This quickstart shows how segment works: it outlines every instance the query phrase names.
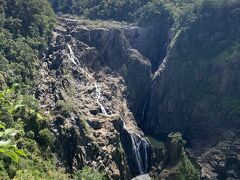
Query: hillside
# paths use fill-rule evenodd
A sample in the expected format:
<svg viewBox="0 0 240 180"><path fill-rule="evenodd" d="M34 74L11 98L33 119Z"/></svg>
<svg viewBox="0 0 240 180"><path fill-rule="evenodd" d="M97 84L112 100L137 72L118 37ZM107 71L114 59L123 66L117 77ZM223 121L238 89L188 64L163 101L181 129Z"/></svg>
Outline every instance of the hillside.
<svg viewBox="0 0 240 180"><path fill-rule="evenodd" d="M239 118L240 96L239 92L240 28L240 3L236 0L101 0L16 0L0 0L0 169L0 179L85 179L89 180L118 179L131 179L137 176L147 179L189 180L206 179L213 180L240 179L240 145Z"/></svg>

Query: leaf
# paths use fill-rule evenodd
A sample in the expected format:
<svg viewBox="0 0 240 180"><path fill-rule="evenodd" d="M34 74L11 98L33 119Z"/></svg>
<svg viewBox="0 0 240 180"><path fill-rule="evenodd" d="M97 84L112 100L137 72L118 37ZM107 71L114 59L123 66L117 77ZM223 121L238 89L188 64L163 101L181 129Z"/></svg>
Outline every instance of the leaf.
<svg viewBox="0 0 240 180"><path fill-rule="evenodd" d="M0 138L4 136L4 132L2 132L4 131L0 132Z"/></svg>
<svg viewBox="0 0 240 180"><path fill-rule="evenodd" d="M1 90L0 92L0 98L1 100L4 96L4 94Z"/></svg>
<svg viewBox="0 0 240 180"><path fill-rule="evenodd" d="M1 124L0 125L0 129L5 129L5 126Z"/></svg>
<svg viewBox="0 0 240 180"><path fill-rule="evenodd" d="M9 88L5 90L5 94L12 94L14 92L14 88Z"/></svg>
<svg viewBox="0 0 240 180"><path fill-rule="evenodd" d="M26 106L22 104L18 104L14 106L14 110L16 110L21 107L22 107Z"/></svg>
<svg viewBox="0 0 240 180"><path fill-rule="evenodd" d="M0 148L0 153L4 154L6 156L10 157L13 161L18 162L21 155L22 156L26 156L25 152L23 150L19 149L17 149L16 145L9 145L1 147Z"/></svg>
<svg viewBox="0 0 240 180"><path fill-rule="evenodd" d="M25 156L26 156L25 152L23 150L19 149L15 150L15 151L18 155Z"/></svg>
<svg viewBox="0 0 240 180"><path fill-rule="evenodd" d="M5 149L0 147L0 153L5 153L7 151Z"/></svg>
<svg viewBox="0 0 240 180"><path fill-rule="evenodd" d="M11 142L11 140L6 140L8 141L1 140L0 143L0 147L3 147L9 145Z"/></svg>
<svg viewBox="0 0 240 180"><path fill-rule="evenodd" d="M33 114L34 112L35 114L35 110L31 109L30 108L29 113Z"/></svg>
<svg viewBox="0 0 240 180"><path fill-rule="evenodd" d="M37 117L39 120L43 120L45 118L39 113L37 113Z"/></svg>
<svg viewBox="0 0 240 180"><path fill-rule="evenodd" d="M16 135L18 131L12 128L8 128L10 129L6 129L4 132L4 133L7 137L8 135L13 137L14 136Z"/></svg>
<svg viewBox="0 0 240 180"><path fill-rule="evenodd" d="M4 153L4 154L12 159L13 161L18 162L19 161L19 157L14 151L8 150Z"/></svg>

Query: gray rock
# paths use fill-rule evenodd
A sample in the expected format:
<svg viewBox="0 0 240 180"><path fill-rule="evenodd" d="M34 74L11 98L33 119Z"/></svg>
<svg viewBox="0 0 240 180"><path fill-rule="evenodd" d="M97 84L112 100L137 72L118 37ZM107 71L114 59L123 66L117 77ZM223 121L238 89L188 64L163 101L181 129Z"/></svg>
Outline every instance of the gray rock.
<svg viewBox="0 0 240 180"><path fill-rule="evenodd" d="M151 180L151 176L150 178L149 174L145 174L138 176L132 179L133 180Z"/></svg>

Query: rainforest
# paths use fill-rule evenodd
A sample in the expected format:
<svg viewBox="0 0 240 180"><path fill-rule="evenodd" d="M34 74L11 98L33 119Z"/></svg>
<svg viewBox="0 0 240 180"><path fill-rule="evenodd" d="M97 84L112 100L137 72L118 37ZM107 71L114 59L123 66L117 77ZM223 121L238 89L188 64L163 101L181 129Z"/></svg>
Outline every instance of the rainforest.
<svg viewBox="0 0 240 180"><path fill-rule="evenodd" d="M113 180L240 180L240 0L0 0L0 180Z"/></svg>

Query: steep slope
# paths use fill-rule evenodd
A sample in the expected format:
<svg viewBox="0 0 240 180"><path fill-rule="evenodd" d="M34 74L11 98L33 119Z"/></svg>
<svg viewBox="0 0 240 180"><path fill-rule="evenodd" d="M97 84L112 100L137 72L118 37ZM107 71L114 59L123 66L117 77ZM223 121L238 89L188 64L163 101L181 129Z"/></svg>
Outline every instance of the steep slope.
<svg viewBox="0 0 240 180"><path fill-rule="evenodd" d="M124 34L124 29L130 27L117 23L113 24L87 21L64 18L59 18L60 24L56 29L47 56L43 59L41 71L41 80L37 88L36 96L40 101L45 110L54 116L52 127L57 139L56 145L58 154L65 167L70 171L76 170L86 165L102 171L106 171L108 175L111 179L128 179L136 175L148 172L150 167L150 144L136 124L134 117L128 107L132 106L137 109L140 103L135 101L143 101L144 97L144 89L137 94L136 88L144 87L148 87L150 76L150 64L138 51L130 48ZM140 80L136 80L138 72L145 72ZM133 102L131 106L128 103L128 98L130 102Z"/></svg>
<svg viewBox="0 0 240 180"><path fill-rule="evenodd" d="M181 145L173 146L167 150L175 152L174 148L179 149L181 154L165 154L165 149L161 147L156 147L152 146L137 124L137 115L141 113L147 96L149 91L151 75L151 66L150 61L146 58L136 49L132 47L133 42L141 42L143 37L147 36L148 31L132 25L124 23L104 21L89 21L66 16L64 17L59 17L59 26L54 30L52 40L49 46L49 50L42 61L40 72L40 80L36 90L36 96L40 101L42 106L45 110L52 118L52 129L56 138L56 142L55 147L60 161L68 172L73 172L86 166L89 166L99 171L104 171L110 179L130 179L135 176L150 172L152 177L157 178L163 169L171 162L178 168L190 168L194 172L194 168L191 163L186 166L181 164L182 161L180 157L184 152ZM166 160L172 156L176 156L177 160L173 162ZM177 169L175 177L180 176ZM182 139L179 137L176 143ZM196 173L192 176L197 177ZM138 33L141 35L136 37ZM136 41L138 37L140 41Z"/></svg>
<svg viewBox="0 0 240 180"><path fill-rule="evenodd" d="M199 150L204 148L203 152L208 152L209 148L215 144L220 143L221 139L225 139L225 132L237 133L239 128L239 55L239 42L240 34L238 21L240 17L239 10L239 2L235 1L225 2L205 1L202 6L196 14L196 19L192 22L185 29L181 29L175 35L163 64L159 68L155 74L152 83L144 124L142 127L148 132L157 136L174 131L181 131L188 141L190 145ZM227 178L228 165L223 165L222 170ZM215 165L211 164L209 167L215 166L212 171L219 173L219 171ZM237 172L233 177L240 178ZM239 158L236 157L234 161L239 162ZM212 176L207 177L211 179L217 178ZM226 163L225 158L219 158ZM223 178L220 173L218 178ZM235 164L237 169L240 167Z"/></svg>
<svg viewBox="0 0 240 180"><path fill-rule="evenodd" d="M51 0L56 11L67 12L84 15L92 19L112 19L138 22L138 24L110 21L92 21L67 15L58 17L58 24L50 37L49 32L53 29L54 20L53 13L47 1L42 2L34 0L22 1L8 1L2 0L0 6L0 61L3 65L0 69L0 90L7 89L0 92L0 123L21 130L14 140L16 148L24 149L28 154L23 166L13 165L12 160L1 155L2 174L8 178L45 178L49 172L52 179L56 178L71 179L76 171L81 179L82 169L91 167L90 174L96 170L104 174L106 179L130 179L139 175L147 178L176 180L181 179L199 180L198 167L202 179L240 179L239 106L240 99L239 88L240 27L238 22L240 18L240 3L236 0L204 0L201 5L201 0L167 0L115 1L96 0L82 1L75 0L69 1ZM40 102L42 108L37 107L38 102L31 97L19 95L19 92L25 94L34 92L36 97ZM21 84L19 91L7 88L17 82ZM37 152L37 162L32 168L30 164L35 158ZM61 171L62 166L71 177ZM186 143L182 138L178 131L182 133ZM57 155L57 167L54 159ZM188 146L187 153L183 149ZM47 172L39 172L45 168ZM56 169L57 173L51 174ZM13 110L7 110L13 106ZM29 15L26 19L25 13ZM39 165L39 170L35 171Z"/></svg>

